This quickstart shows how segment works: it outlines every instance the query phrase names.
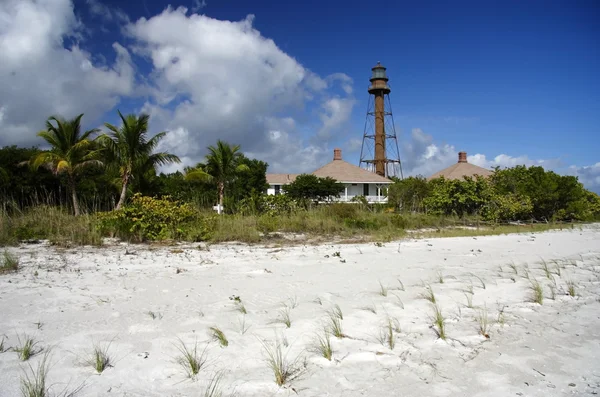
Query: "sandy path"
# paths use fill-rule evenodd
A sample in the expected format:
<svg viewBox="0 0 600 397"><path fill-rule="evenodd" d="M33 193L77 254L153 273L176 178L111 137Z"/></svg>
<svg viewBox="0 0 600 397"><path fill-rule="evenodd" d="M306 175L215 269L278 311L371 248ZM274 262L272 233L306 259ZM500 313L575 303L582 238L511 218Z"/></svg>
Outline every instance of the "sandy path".
<svg viewBox="0 0 600 397"><path fill-rule="evenodd" d="M17 346L17 335L31 334L45 347L52 347L52 368L48 377L53 391L85 384L78 396L200 396L215 371L225 370L222 383L227 394L235 392L237 396L526 396L592 395L600 392L600 227L594 225L578 230L491 237L414 240L382 244L264 248L235 245L211 246L209 251L190 246L155 248L119 245L107 247L59 250L43 245L28 245L9 249L20 257L21 269L17 274L0 275L0 335L6 335L6 346ZM288 359L299 357L306 370L290 385L279 388L265 362L262 342L271 343L276 339L287 344ZM334 303L343 311L343 339L332 338L334 353L331 362L313 352L310 345ZM201 349L207 348L209 364L194 381L187 378L176 360L178 338L190 344L197 340ZM0 396L18 396L23 364L12 350L0 354ZM114 365L99 376L80 362L91 351L92 343L109 343ZM429 284L446 319L448 340L440 340L432 328L433 304L422 298ZM394 350L377 341L389 318L400 325L400 332L394 332ZM229 339L229 347L222 348L208 335L208 327L217 325ZM489 339L479 334L477 318L485 307L490 322ZM532 279L544 287L544 305L530 302ZM239 296L248 312L245 316L235 309L231 296ZM287 309L291 319L291 327L275 322ZM577 297L567 296L567 281L574 282ZM540 263L544 258L552 273L548 279ZM467 296L472 288L472 308L467 307ZM30 360L35 365L42 358L41 353Z"/></svg>

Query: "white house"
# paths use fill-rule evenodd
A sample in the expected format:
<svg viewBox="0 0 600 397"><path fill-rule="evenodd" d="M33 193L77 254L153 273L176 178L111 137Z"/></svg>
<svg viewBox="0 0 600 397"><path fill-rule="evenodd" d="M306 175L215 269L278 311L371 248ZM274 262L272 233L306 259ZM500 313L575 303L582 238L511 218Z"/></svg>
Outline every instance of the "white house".
<svg viewBox="0 0 600 397"><path fill-rule="evenodd" d="M336 200L343 202L351 201L355 196L364 196L369 203L383 203L387 202L387 197L383 195L383 190L393 183L390 179L383 177L342 160L342 154L341 149L334 149L334 154L333 161L316 170L311 174L321 177L331 177L344 185L345 189ZM269 187L266 194L275 195L282 194L285 185L294 181L298 174L267 174L266 176Z"/></svg>

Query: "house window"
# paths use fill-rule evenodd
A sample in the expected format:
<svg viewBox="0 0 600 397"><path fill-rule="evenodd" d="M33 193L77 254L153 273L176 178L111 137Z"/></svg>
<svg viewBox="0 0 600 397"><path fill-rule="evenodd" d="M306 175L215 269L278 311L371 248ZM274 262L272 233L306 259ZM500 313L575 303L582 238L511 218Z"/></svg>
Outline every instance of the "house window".
<svg viewBox="0 0 600 397"><path fill-rule="evenodd" d="M359 184L353 183L352 186L357 186Z"/></svg>
<svg viewBox="0 0 600 397"><path fill-rule="evenodd" d="M280 195L281 186L279 185L274 185L275 195Z"/></svg>
<svg viewBox="0 0 600 397"><path fill-rule="evenodd" d="M369 184L365 184L367 183L363 184L363 194L365 197L369 195Z"/></svg>

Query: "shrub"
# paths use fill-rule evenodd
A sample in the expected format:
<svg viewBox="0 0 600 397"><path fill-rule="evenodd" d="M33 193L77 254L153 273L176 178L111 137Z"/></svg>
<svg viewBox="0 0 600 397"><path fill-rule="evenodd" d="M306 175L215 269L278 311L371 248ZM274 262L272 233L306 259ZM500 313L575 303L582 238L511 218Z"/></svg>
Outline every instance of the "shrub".
<svg viewBox="0 0 600 397"><path fill-rule="evenodd" d="M171 200L167 197L159 199L135 194L129 204L118 210L110 212L98 214L99 220L99 229L105 233L115 234L121 237L136 239L140 241L149 240L159 240L169 238L184 238L186 233L194 233L194 240L205 240L210 233L210 227L206 224L196 225L192 228L188 223L195 219L199 220L197 214L190 204Z"/></svg>

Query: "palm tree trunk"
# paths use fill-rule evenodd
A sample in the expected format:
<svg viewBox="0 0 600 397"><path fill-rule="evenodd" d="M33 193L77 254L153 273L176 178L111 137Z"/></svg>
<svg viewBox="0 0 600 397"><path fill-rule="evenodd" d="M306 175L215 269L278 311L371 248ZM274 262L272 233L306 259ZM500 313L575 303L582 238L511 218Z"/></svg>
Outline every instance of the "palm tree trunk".
<svg viewBox="0 0 600 397"><path fill-rule="evenodd" d="M219 196L219 210L218 212L220 215L223 210L224 192L224 184L223 182L219 182L218 184Z"/></svg>
<svg viewBox="0 0 600 397"><path fill-rule="evenodd" d="M69 188L71 192L74 211L75 216L79 216L80 214L80 209L77 196L76 187L75 181L73 176L69 174Z"/></svg>
<svg viewBox="0 0 600 397"><path fill-rule="evenodd" d="M126 199L127 185L128 185L129 175L127 172L123 177L122 180L122 188L119 200L115 208L115 210L119 210L123 205Z"/></svg>

